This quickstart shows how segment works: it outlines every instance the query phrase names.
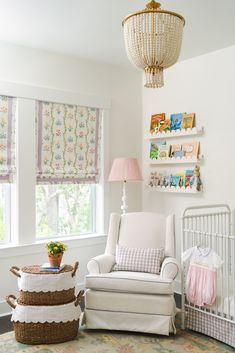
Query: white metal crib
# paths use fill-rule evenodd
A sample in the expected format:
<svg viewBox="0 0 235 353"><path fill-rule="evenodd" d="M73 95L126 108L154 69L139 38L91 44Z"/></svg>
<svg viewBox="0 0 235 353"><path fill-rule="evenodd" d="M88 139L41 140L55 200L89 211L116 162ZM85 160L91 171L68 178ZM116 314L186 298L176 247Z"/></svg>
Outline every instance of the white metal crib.
<svg viewBox="0 0 235 353"><path fill-rule="evenodd" d="M224 203L219 205L213 205L193 207L186 208L183 214L182 221L182 252L189 248L198 245L209 247L215 251L220 256L223 261L223 265L217 272L217 295L215 303L211 306L200 307L187 301L186 294L186 285L187 268L186 264L182 263L182 329L186 328L194 330L215 338L235 348L235 238L231 221L231 211L229 206Z"/></svg>

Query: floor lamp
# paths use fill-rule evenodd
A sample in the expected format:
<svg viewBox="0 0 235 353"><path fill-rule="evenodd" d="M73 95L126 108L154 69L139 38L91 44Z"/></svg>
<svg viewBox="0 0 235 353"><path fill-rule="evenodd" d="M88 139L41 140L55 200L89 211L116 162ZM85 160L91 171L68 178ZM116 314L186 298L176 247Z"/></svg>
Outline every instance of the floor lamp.
<svg viewBox="0 0 235 353"><path fill-rule="evenodd" d="M123 215L127 212L128 205L127 207L126 185L126 181L139 181L143 180L142 177L138 164L137 159L133 158L116 158L113 162L108 180L111 181L122 181L123 183L122 203L121 208Z"/></svg>

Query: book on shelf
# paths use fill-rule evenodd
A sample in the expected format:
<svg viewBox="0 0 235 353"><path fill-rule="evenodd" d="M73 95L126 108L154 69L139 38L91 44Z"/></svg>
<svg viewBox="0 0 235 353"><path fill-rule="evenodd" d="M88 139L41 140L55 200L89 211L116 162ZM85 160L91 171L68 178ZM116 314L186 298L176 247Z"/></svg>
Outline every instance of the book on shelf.
<svg viewBox="0 0 235 353"><path fill-rule="evenodd" d="M192 188L193 184L194 170L186 170L185 173L185 179L184 184L185 188L189 188L188 187Z"/></svg>
<svg viewBox="0 0 235 353"><path fill-rule="evenodd" d="M182 178L178 175L171 175L170 178L170 187L176 187L180 186L180 180Z"/></svg>
<svg viewBox="0 0 235 353"><path fill-rule="evenodd" d="M182 151L184 152L184 156L187 158L198 157L199 151L199 141L191 141L193 142L184 143L182 146Z"/></svg>
<svg viewBox="0 0 235 353"><path fill-rule="evenodd" d="M50 263L45 263L41 265L40 268L40 272L52 272L57 273L61 271L65 266L65 264L61 264L60 266L51 266Z"/></svg>
<svg viewBox="0 0 235 353"><path fill-rule="evenodd" d="M188 128L192 129L195 125L195 113L185 114L187 113L183 114L182 121L182 129L190 129Z"/></svg>
<svg viewBox="0 0 235 353"><path fill-rule="evenodd" d="M154 114L151 116L150 127L150 132L151 134L156 133L158 132L160 127L165 119L165 113L160 113L158 114Z"/></svg>
<svg viewBox="0 0 235 353"><path fill-rule="evenodd" d="M157 159L158 157L158 148L157 143L153 142L151 142L150 147L150 159Z"/></svg>
<svg viewBox="0 0 235 353"><path fill-rule="evenodd" d="M151 142L150 145L150 159L157 159L159 155L159 147L163 145L166 145L166 141L162 141L164 142Z"/></svg>
<svg viewBox="0 0 235 353"><path fill-rule="evenodd" d="M185 183L185 171L180 171L182 172L175 173L177 174L175 175L180 177L179 183L179 187L183 187Z"/></svg>
<svg viewBox="0 0 235 353"><path fill-rule="evenodd" d="M171 130L179 130L181 129L182 121L182 113L178 113L176 114L172 114L170 115L171 125Z"/></svg>
<svg viewBox="0 0 235 353"><path fill-rule="evenodd" d="M171 131L171 120L169 119L165 119L165 120L160 122L159 131L160 133L164 132L168 132Z"/></svg>
<svg viewBox="0 0 235 353"><path fill-rule="evenodd" d="M180 144L174 144L172 145L171 146L171 151L170 156L171 158L176 157L182 157L182 145Z"/></svg>
<svg viewBox="0 0 235 353"><path fill-rule="evenodd" d="M170 145L167 145L163 144L159 146L158 151L158 158L165 158L169 157L170 153Z"/></svg>

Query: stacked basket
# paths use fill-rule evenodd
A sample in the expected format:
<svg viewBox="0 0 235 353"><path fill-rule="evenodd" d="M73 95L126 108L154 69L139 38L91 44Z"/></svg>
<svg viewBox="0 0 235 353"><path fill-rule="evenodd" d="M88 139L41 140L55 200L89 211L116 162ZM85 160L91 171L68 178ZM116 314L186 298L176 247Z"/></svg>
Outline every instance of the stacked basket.
<svg viewBox="0 0 235 353"><path fill-rule="evenodd" d="M12 319L14 327L15 335L16 340L22 343L29 344L42 344L59 343L74 339L77 335L79 326L79 319L81 310L79 305L83 296L84 292L80 291L77 297L75 297L75 276L78 266L78 262L73 266L67 265L58 273L40 272L40 266L32 266L24 267L20 270L18 267L14 266L9 270L18 277L18 286L20 293L18 300L14 295L7 296L6 301L13 309Z"/></svg>

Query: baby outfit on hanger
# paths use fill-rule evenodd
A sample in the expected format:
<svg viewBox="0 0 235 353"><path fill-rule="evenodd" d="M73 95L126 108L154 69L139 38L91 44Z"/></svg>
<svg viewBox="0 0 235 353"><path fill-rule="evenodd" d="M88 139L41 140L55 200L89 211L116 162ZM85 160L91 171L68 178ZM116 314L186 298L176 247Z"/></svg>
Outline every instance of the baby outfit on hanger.
<svg viewBox="0 0 235 353"><path fill-rule="evenodd" d="M217 270L224 263L215 251L209 248L204 248L199 246L195 246L186 250L181 256L183 262L189 262L189 267L186 280L186 294L188 301L199 306L209 305L213 304L216 298L217 276Z"/></svg>

